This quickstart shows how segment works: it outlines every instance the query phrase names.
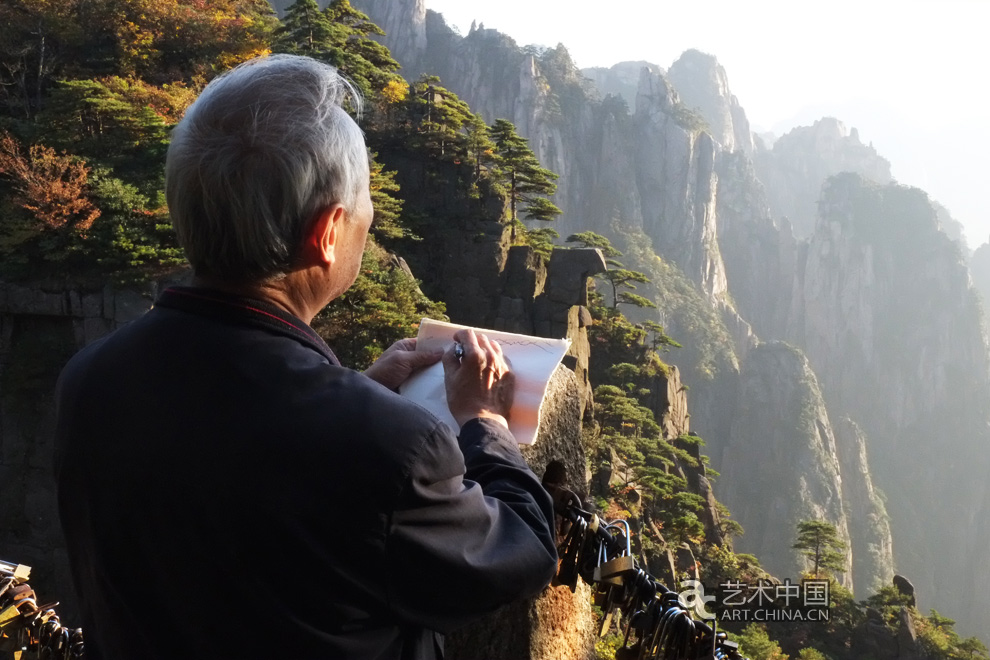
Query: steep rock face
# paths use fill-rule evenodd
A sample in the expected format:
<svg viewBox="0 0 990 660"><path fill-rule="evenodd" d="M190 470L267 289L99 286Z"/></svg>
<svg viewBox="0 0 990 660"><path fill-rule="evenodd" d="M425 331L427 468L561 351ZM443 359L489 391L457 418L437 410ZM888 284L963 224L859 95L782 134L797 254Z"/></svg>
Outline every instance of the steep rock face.
<svg viewBox="0 0 990 660"><path fill-rule="evenodd" d="M767 339L784 337L794 298L792 291L798 269L798 248L786 218L778 223L772 218L764 186L758 179L751 160L741 152L730 153L719 152L716 169L718 179L717 212L721 252L724 261L729 291L739 313L751 323L756 334Z"/></svg>
<svg viewBox="0 0 990 660"><path fill-rule="evenodd" d="M842 495L847 508L851 545L853 582L857 588L857 596L862 596L875 593L893 579L893 552L890 525L883 499L873 484L867 453L866 436L856 423L844 416L833 424L842 477Z"/></svg>
<svg viewBox="0 0 990 660"><path fill-rule="evenodd" d="M890 164L871 147L861 143L856 129L848 130L843 123L833 118L825 118L815 122L813 126L796 128L778 139L771 150L757 153L755 159L757 171L767 190L770 207L775 218L788 217L797 238L809 237L815 229L817 214L816 208L822 186L828 177L843 172L854 172L880 184L891 183Z"/></svg>
<svg viewBox="0 0 990 660"><path fill-rule="evenodd" d="M934 200L931 200L932 205L935 209L939 228L951 239L958 244L964 254L969 254L971 251L966 240L962 223L952 217L948 209L941 204Z"/></svg>
<svg viewBox="0 0 990 660"><path fill-rule="evenodd" d="M402 2L395 2L391 0L363 0L352 4L370 16L375 16L375 23L385 31L388 47L392 54L409 72L403 71L416 78L422 72L417 70L420 66L427 46L426 27L426 17L427 13L425 0L414 0Z"/></svg>
<svg viewBox="0 0 990 660"><path fill-rule="evenodd" d="M975 557L969 554L972 516L983 506L985 476L988 460L988 404L990 393L987 347L978 302L958 246L938 229L936 213L923 191L893 185L877 186L851 174L833 178L823 194L820 223L809 245L799 305L791 326L792 341L804 347L833 409L856 420L869 437L870 448L876 483L887 493L898 570L914 581L939 609L954 609L950 603L973 590L966 587ZM963 629L985 621L985 610L953 611Z"/></svg>
<svg viewBox="0 0 990 660"><path fill-rule="evenodd" d="M744 111L730 91L726 72L714 56L692 49L684 52L670 68L667 75L686 107L700 114L708 124L711 134L724 150L730 152L740 150L748 155L753 155L754 145L749 123Z"/></svg>
<svg viewBox="0 0 990 660"><path fill-rule="evenodd" d="M638 146L635 159L640 202L643 213L643 232L659 239L655 245L658 254L677 263L686 274L714 299L720 298L726 291L726 279L718 244L715 217L716 178L715 173L716 144L708 133L689 129L681 125L675 116L679 103L676 93L668 82L661 76L644 71L641 77L633 123Z"/></svg>
<svg viewBox="0 0 990 660"><path fill-rule="evenodd" d="M728 445L722 456L720 494L730 504L734 516L746 533L736 541L736 550L756 554L767 571L780 576L797 576L804 567L792 547L797 522L806 519L827 520L836 526L841 538L849 542L849 528L842 498L842 482L835 438L817 381L805 357L796 349L781 342L769 342L754 348L743 365L737 402ZM852 587L852 571L846 570L844 584Z"/></svg>
<svg viewBox="0 0 990 660"><path fill-rule="evenodd" d="M611 67L595 67L582 69L581 74L590 80L603 97L609 95L622 98L633 112L637 110L635 106L638 87L642 71L646 69L652 73L664 75L663 69L657 65L644 61L629 61L616 64Z"/></svg>
<svg viewBox="0 0 990 660"><path fill-rule="evenodd" d="M970 258L969 264L973 285L980 296L984 315L985 324L990 325L990 316L987 315L990 310L990 243L985 243L975 250Z"/></svg>

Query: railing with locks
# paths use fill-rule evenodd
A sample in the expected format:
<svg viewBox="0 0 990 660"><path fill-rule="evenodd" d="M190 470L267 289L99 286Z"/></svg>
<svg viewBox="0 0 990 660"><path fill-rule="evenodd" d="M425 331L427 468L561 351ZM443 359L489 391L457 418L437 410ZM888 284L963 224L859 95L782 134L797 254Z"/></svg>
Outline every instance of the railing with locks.
<svg viewBox="0 0 990 660"><path fill-rule="evenodd" d="M13 658L20 660L34 660L39 659L64 660L85 658L82 630L78 628L71 630L62 625L54 609L59 603L38 605L36 594L27 582L31 569L27 566L0 561L0 659Z"/></svg>
<svg viewBox="0 0 990 660"><path fill-rule="evenodd" d="M714 618L711 626L692 618L690 611L680 600L679 596L641 568L631 552L631 533L627 521L604 522L594 513L584 510L580 499L562 486L544 481L544 486L553 497L555 512L563 524L561 534L564 539L558 547L559 565L553 584L568 586L575 591L578 578L595 587L594 602L602 609L603 618L599 634L603 635L611 628L614 617L618 617L617 626L625 621L622 647L616 651L615 660L744 660L738 651L738 645L728 640L725 633L719 633Z"/></svg>

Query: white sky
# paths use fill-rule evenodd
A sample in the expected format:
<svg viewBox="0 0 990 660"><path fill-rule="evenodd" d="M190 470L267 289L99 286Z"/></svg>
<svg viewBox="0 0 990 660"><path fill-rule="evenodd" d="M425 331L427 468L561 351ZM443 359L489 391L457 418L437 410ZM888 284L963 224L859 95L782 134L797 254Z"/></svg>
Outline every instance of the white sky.
<svg viewBox="0 0 990 660"><path fill-rule="evenodd" d="M990 127L987 120L987 67L990 63L990 0L832 0L827 3L767 0L477 0L426 0L427 7L441 13L464 34L474 19L511 36L520 44L565 45L579 67L608 66L623 60L647 60L667 69L685 49L695 48L715 55L727 72L730 88L745 110L755 131L772 130L779 135L798 125L808 125L821 116L834 116L859 130L860 138L890 161L897 181L924 189L964 225L970 248L976 248L990 237L990 191L985 176L990 170Z"/></svg>

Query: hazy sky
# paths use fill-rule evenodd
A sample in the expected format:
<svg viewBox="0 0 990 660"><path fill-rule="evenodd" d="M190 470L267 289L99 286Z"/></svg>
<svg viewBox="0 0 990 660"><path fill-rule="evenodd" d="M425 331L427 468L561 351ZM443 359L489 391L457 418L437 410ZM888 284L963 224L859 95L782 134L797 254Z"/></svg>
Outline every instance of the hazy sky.
<svg viewBox="0 0 990 660"><path fill-rule="evenodd" d="M990 65L990 0L835 0L825 3L765 0L616 0L426 0L427 7L443 14L464 34L474 19L511 36L520 44L565 45L579 67L606 66L625 60L646 60L667 68L683 51L693 47L716 56L727 72L730 88L746 111L754 130L773 130L778 135L798 125L806 125L823 116L834 116L858 130L862 141L872 145L891 162L893 175L899 182L923 188L965 226L970 248L976 248L990 237L990 133L986 66Z"/></svg>

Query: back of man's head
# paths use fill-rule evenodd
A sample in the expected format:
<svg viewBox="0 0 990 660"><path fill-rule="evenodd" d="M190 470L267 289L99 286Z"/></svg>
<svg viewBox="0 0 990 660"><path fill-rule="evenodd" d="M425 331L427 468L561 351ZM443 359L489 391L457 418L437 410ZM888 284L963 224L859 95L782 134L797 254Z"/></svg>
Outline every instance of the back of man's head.
<svg viewBox="0 0 990 660"><path fill-rule="evenodd" d="M280 277L292 269L307 226L317 212L337 202L352 210L362 188L367 185L369 162L362 132L342 107L346 102L359 111L361 100L354 88L331 66L305 57L277 55L244 63L209 84L173 132L166 165L166 193L173 224L187 257L199 276L232 283L260 282Z"/></svg>

